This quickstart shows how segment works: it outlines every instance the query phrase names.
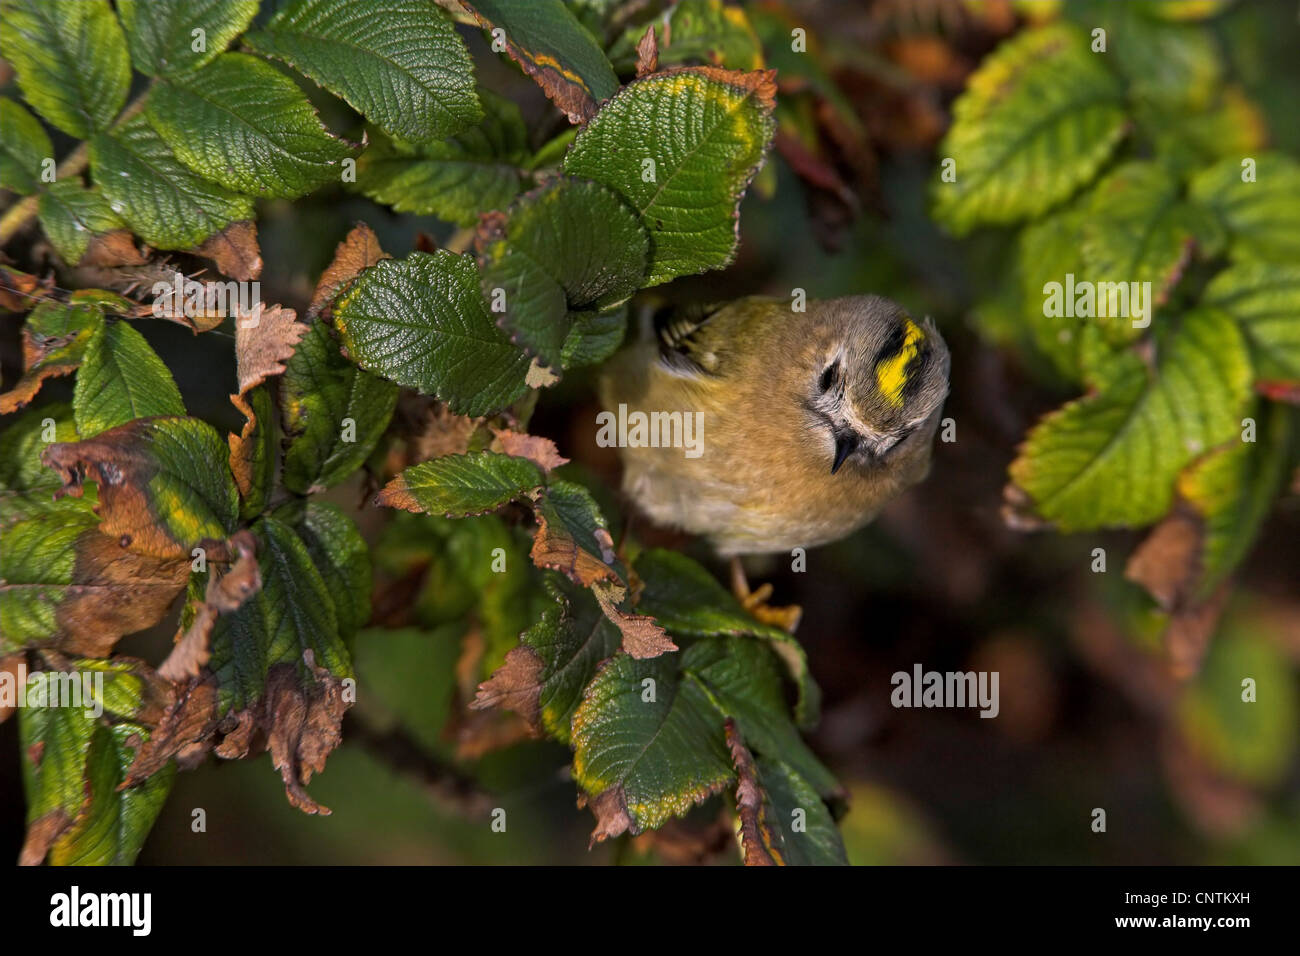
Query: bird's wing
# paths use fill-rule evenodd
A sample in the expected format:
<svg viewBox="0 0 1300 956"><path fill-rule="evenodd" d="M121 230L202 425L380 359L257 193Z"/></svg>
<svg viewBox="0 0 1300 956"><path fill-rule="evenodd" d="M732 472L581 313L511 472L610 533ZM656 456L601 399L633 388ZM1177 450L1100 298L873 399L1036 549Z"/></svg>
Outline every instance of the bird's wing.
<svg viewBox="0 0 1300 956"><path fill-rule="evenodd" d="M676 373L695 376L713 376L725 374L729 357L752 330L747 328L752 320L761 320L768 300L752 297L734 302L662 309L652 317L662 364Z"/></svg>

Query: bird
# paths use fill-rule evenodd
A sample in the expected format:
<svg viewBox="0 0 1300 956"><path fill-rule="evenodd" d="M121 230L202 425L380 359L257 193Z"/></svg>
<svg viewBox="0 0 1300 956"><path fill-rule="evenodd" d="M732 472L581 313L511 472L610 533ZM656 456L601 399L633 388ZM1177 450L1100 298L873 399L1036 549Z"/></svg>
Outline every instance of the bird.
<svg viewBox="0 0 1300 956"><path fill-rule="evenodd" d="M931 318L916 319L897 303L874 294L805 301L752 297L705 309L662 311L652 319L653 331L608 362L598 388L603 407L626 421L668 420L675 411L699 426L693 455L654 434L620 442L624 493L653 523L705 537L720 557L732 559L733 586L749 607L752 602L739 557L807 549L839 540L873 520L885 505L929 474L932 447L949 386L950 354Z"/></svg>

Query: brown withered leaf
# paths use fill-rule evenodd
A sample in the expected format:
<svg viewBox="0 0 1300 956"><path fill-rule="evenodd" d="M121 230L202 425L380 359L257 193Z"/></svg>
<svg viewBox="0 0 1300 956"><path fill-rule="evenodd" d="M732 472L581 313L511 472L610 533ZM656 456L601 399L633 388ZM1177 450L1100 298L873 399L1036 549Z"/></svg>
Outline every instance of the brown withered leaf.
<svg viewBox="0 0 1300 956"><path fill-rule="evenodd" d="M342 683L324 668L315 667L313 652L309 649L304 652L304 661L317 678L319 685L311 692L305 691L299 680L296 668L290 665L276 665L268 672L263 719L273 764L280 771L290 805L310 814L330 815L331 810L313 801L304 788L314 774L324 770L327 757L341 743L341 722L348 705L343 699Z"/></svg>
<svg viewBox="0 0 1300 956"><path fill-rule="evenodd" d="M764 821L765 802L752 755L745 745L733 720L728 717L724 724L726 740L738 778L736 802L740 823L740 839L743 852L743 861L745 866L775 866L780 864L771 844L771 835Z"/></svg>
<svg viewBox="0 0 1300 956"><path fill-rule="evenodd" d="M544 437L515 432L507 429L501 430L493 429L495 439L492 445L492 449L508 455L525 458L533 462L548 473L555 468L568 463L569 459L562 457L553 441Z"/></svg>
<svg viewBox="0 0 1300 956"><path fill-rule="evenodd" d="M599 842L622 835L632 827L632 820L628 812L625 793L621 785L616 785L607 789L590 801L590 806L597 820L597 824L590 837L589 848Z"/></svg>
<svg viewBox="0 0 1300 956"><path fill-rule="evenodd" d="M0 264L0 309L17 312L25 312L32 308L53 289L53 278L42 280L35 276Z"/></svg>
<svg viewBox="0 0 1300 956"><path fill-rule="evenodd" d="M59 808L48 812L28 825L26 835L20 853L18 863L22 866L38 866L42 864L50 848L74 822L65 810Z"/></svg>
<svg viewBox="0 0 1300 956"><path fill-rule="evenodd" d="M626 589L609 581L599 581L592 585L591 590L605 615L622 633L622 649L635 659L650 659L678 649L665 630L651 617L621 610L617 605L626 593Z"/></svg>
<svg viewBox="0 0 1300 956"><path fill-rule="evenodd" d="M252 388L263 383L267 378L281 374L286 370L283 363L292 357L298 343L309 328L306 324L297 322L296 311L278 305L267 308L260 302L249 312L239 312L236 323L236 353L239 394L244 395Z"/></svg>
<svg viewBox="0 0 1300 956"><path fill-rule="evenodd" d="M189 560L157 557L125 549L119 542L90 527L75 538L73 566L70 583L29 583L0 581L0 593L27 591L37 593L54 606L55 632L37 645L84 657L107 657L121 637L147 629L163 617L189 576Z"/></svg>
<svg viewBox="0 0 1300 956"><path fill-rule="evenodd" d="M589 587L598 581L618 578L612 566L616 559L612 538L607 530L598 527L593 533L601 552L598 556L580 546L562 519L551 512L549 505L544 496L533 504L537 523L530 557L537 567L561 572L576 583Z"/></svg>
<svg viewBox="0 0 1300 956"><path fill-rule="evenodd" d="M333 260L322 274L313 294L307 313L308 320L315 319L353 279L365 269L390 256L383 251L374 232L365 223L357 223L342 242L338 244Z"/></svg>
<svg viewBox="0 0 1300 956"><path fill-rule="evenodd" d="M175 685L160 720L148 739L138 749L119 789L136 785L160 770L174 757L181 767L191 768L197 765L211 748L214 735L219 726L217 683L215 675L210 672Z"/></svg>
<svg viewBox="0 0 1300 956"><path fill-rule="evenodd" d="M456 722L454 735L456 760L466 762L476 761L489 754L537 736L532 727L518 714L499 711L474 711L465 714Z"/></svg>
<svg viewBox="0 0 1300 956"><path fill-rule="evenodd" d="M176 644L158 669L158 674L165 679L178 682L197 677L210 658L209 639L218 615L235 611L250 597L261 589L262 584L256 554L256 539L250 531L244 528L231 537L229 546L239 556L227 572L221 572L218 562L211 562L204 600L197 603L191 625L178 635Z"/></svg>
<svg viewBox="0 0 1300 956"><path fill-rule="evenodd" d="M82 267L103 268L135 267L142 266L149 262L149 246L145 246L143 251L136 246L132 233L126 229L119 229L92 236L86 251L78 265Z"/></svg>
<svg viewBox="0 0 1300 956"><path fill-rule="evenodd" d="M424 461L453 454L463 454L468 451L470 438L482 420L456 414L442 402L416 395L399 397L398 416L403 426L407 448L406 456L399 470Z"/></svg>
<svg viewBox="0 0 1300 956"><path fill-rule="evenodd" d="M540 732L540 695L542 680L543 662L533 649L525 645L519 645L508 652L503 663L489 678L478 685L477 694L469 706L476 711L497 708L510 710L520 715L535 732Z"/></svg>
<svg viewBox="0 0 1300 956"><path fill-rule="evenodd" d="M259 720L260 709L248 709L229 715L223 720L219 729L225 735L215 748L215 753L223 759L242 759L250 755L259 743L258 736L261 735L259 751L264 748L265 742Z"/></svg>
<svg viewBox="0 0 1300 956"><path fill-rule="evenodd" d="M156 557L123 548L118 540L93 529L77 537L72 584L65 589L65 596L55 614L60 634L56 646L65 652L88 657L107 657L120 637L149 628L163 617L188 578L190 567L189 559Z"/></svg>
<svg viewBox="0 0 1300 956"><path fill-rule="evenodd" d="M639 79L658 70L658 43L653 25L646 28L646 30L637 45L636 76Z"/></svg>
<svg viewBox="0 0 1300 956"><path fill-rule="evenodd" d="M534 356L526 373L525 380L527 387L534 389L549 387L559 381L560 377L555 371L540 363L538 359Z"/></svg>
<svg viewBox="0 0 1300 956"><path fill-rule="evenodd" d="M1207 599L1196 592L1202 576L1202 559L1205 528L1203 518L1181 498L1170 513L1152 531L1131 556L1125 568L1125 577L1144 587L1170 618L1163 637L1171 675L1180 680L1190 678L1198 672L1230 592L1228 582L1223 582Z"/></svg>
<svg viewBox="0 0 1300 956"><path fill-rule="evenodd" d="M1204 522L1190 509L1180 504L1157 525L1131 556L1125 569L1125 578L1145 587L1163 610L1174 611L1186 600L1189 588L1199 576L1201 563L1200 554Z"/></svg>
<svg viewBox="0 0 1300 956"><path fill-rule="evenodd" d="M652 852L660 859L670 865L701 865L734 849L734 837L729 814L721 810L716 818L703 826L689 824L679 819L670 820L657 829L647 830L632 838L632 846L640 853L647 854Z"/></svg>
<svg viewBox="0 0 1300 956"><path fill-rule="evenodd" d="M256 225L253 221L243 220L231 224L205 241L194 254L212 261L220 273L238 281L247 282L259 279L262 272L263 263L258 242Z"/></svg>
<svg viewBox="0 0 1300 956"><path fill-rule="evenodd" d="M254 477L254 457L257 451L255 436L258 423L254 409L243 393L229 396L231 402L244 417L245 422L239 434L228 433L227 438L230 451L229 458L230 469L241 497L247 497L253 489Z"/></svg>

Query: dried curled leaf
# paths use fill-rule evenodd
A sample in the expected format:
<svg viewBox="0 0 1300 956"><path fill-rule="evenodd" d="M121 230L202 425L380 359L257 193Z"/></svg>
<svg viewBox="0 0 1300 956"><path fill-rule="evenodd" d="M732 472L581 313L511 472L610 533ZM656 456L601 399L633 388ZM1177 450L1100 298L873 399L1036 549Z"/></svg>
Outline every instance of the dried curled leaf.
<svg viewBox="0 0 1300 956"><path fill-rule="evenodd" d="M196 254L213 262L222 274L242 282L247 282L259 279L263 266L255 221L242 220L232 223L209 238L196 250Z"/></svg>
<svg viewBox="0 0 1300 956"><path fill-rule="evenodd" d="M308 320L317 318L343 289L365 269L390 256L383 251L373 230L364 223L357 223L337 247L332 261L322 274L313 293L307 313Z"/></svg>
<svg viewBox="0 0 1300 956"><path fill-rule="evenodd" d="M222 573L215 560L210 570L204 598L194 609L194 618L180 635L175 647L158 669L159 676L172 681L181 681L198 676L202 668L210 659L209 640L218 615L238 610L246 600L261 589L261 579L256 554L256 540L250 531L241 530L230 538L228 545L239 556L227 572Z"/></svg>
<svg viewBox="0 0 1300 956"><path fill-rule="evenodd" d="M632 657L638 659L649 659L679 649L665 631L652 617L636 614L620 609L617 605L625 595L626 589L601 580L592 586L592 590L603 612L618 629L622 635L622 648Z"/></svg>

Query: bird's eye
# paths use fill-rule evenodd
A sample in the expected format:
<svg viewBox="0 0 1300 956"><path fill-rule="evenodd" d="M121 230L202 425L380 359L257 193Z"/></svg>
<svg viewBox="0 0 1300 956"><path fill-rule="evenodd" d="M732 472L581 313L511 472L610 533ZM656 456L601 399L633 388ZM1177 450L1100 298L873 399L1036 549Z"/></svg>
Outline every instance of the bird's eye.
<svg viewBox="0 0 1300 956"><path fill-rule="evenodd" d="M838 372L838 363L833 363L826 367L821 376L819 382L820 389L824 392L828 391L834 383Z"/></svg>

